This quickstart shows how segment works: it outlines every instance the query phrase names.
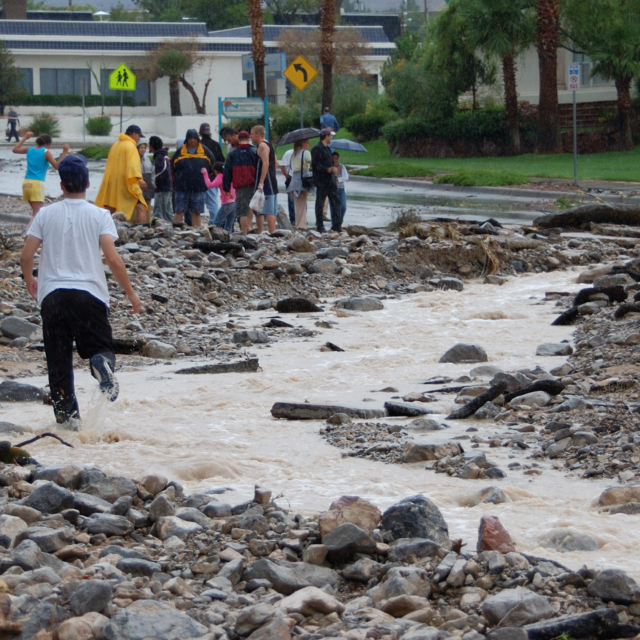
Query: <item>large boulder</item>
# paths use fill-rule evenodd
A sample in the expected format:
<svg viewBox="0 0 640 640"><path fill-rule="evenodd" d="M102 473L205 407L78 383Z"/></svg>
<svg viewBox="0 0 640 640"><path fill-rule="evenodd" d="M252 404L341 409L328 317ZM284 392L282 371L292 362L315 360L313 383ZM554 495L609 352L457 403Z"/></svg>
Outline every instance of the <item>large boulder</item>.
<svg viewBox="0 0 640 640"><path fill-rule="evenodd" d="M93 482L83 489L81 484L81 490L88 494L96 496L112 504L116 502L121 496L126 495L133 497L137 496L137 486L132 480L122 477L114 476L112 477L105 477Z"/></svg>
<svg viewBox="0 0 640 640"><path fill-rule="evenodd" d="M543 343L536 348L536 356L567 356L573 354L573 349L569 343Z"/></svg>
<svg viewBox="0 0 640 640"><path fill-rule="evenodd" d="M107 625L104 631L104 639L109 640L145 640L149 638L165 638L169 639L178 638L182 640L189 638L199 638L208 634L208 628L197 622L182 611L163 603L152 600L138 600L118 612Z"/></svg>
<svg viewBox="0 0 640 640"><path fill-rule="evenodd" d="M434 444L409 443L404 449L402 455L402 462L411 463L425 461L438 460L450 456L459 456L463 452L461 446L455 442L450 443Z"/></svg>
<svg viewBox="0 0 640 640"><path fill-rule="evenodd" d="M77 616L82 616L89 612L94 612L101 613L104 611L111 600L112 594L112 585L106 580L85 580L72 593L69 602L72 612Z"/></svg>
<svg viewBox="0 0 640 640"><path fill-rule="evenodd" d="M381 310L384 309L384 304L376 298L370 297L351 297L353 298L344 299L337 302L337 308L340 308L355 311L360 311L364 312Z"/></svg>
<svg viewBox="0 0 640 640"><path fill-rule="evenodd" d="M447 549L451 548L447 525L438 508L431 500L419 494L407 498L392 506L383 513L381 524L381 528L391 533L394 539L407 538L424 538L432 540Z"/></svg>
<svg viewBox="0 0 640 640"><path fill-rule="evenodd" d="M339 525L346 523L351 523L365 530L374 530L378 525L381 518L381 513L379 509L366 499L355 496L344 496L331 503L328 511L323 512L317 516L317 520L319 527L320 536L324 537Z"/></svg>
<svg viewBox="0 0 640 640"><path fill-rule="evenodd" d="M324 615L336 612L340 615L344 612L345 606L333 596L322 590L313 586L301 589L276 603L276 607L287 613L298 613L307 616L312 616L319 613Z"/></svg>
<svg viewBox="0 0 640 640"><path fill-rule="evenodd" d="M594 551L599 549L599 544L595 537L587 533L564 528L558 528L550 531L543 536L540 543L544 548L551 548L562 553L566 552L583 551Z"/></svg>
<svg viewBox="0 0 640 640"><path fill-rule="evenodd" d="M568 638L615 637L619 636L616 632L619 622L618 614L614 609L604 608L578 614L562 616L545 621L527 625L523 628L527 633L527 640L547 640L551 638L570 637Z"/></svg>
<svg viewBox="0 0 640 640"><path fill-rule="evenodd" d="M72 493L52 482L48 482L39 486L29 495L25 501L26 505L46 514L53 514L73 507L74 503L74 498Z"/></svg>
<svg viewBox="0 0 640 640"><path fill-rule="evenodd" d="M486 599L482 605L482 611L490 626L494 626L499 623L503 626L509 626L520 627L550 618L556 613L548 599L524 588L515 589L506 589L497 594Z"/></svg>
<svg viewBox="0 0 640 640"><path fill-rule="evenodd" d="M9 316L4 319L0 325L0 332L4 336L13 339L21 337L30 338L38 334L41 330L40 326L30 322L24 318L22 318L15 316Z"/></svg>
<svg viewBox="0 0 640 640"><path fill-rule="evenodd" d="M467 363L488 362L488 357L486 351L480 346L472 344L458 343L445 352L438 362L445 363Z"/></svg>
<svg viewBox="0 0 640 640"><path fill-rule="evenodd" d="M480 521L477 545L477 552L480 553L484 551L497 551L504 554L515 551L515 547L511 538L508 532L501 523L498 517L494 516L483 516Z"/></svg>
<svg viewBox="0 0 640 640"><path fill-rule="evenodd" d="M247 581L254 579L266 579L273 585L273 589L285 595L289 595L294 592L309 586L314 586L321 588L328 584L334 586L338 585L339 575L331 569L306 563L282 563L276 564L268 559L261 559L249 566L242 575L242 580Z"/></svg>
<svg viewBox="0 0 640 640"><path fill-rule="evenodd" d="M5 514L0 515L0 546L6 549L14 547L16 542L24 539L26 533L28 528L26 522L19 517Z"/></svg>
<svg viewBox="0 0 640 640"><path fill-rule="evenodd" d="M598 505L602 507L636 502L640 502L640 485L627 485L625 486L617 486L606 489L598 498Z"/></svg>
<svg viewBox="0 0 640 640"><path fill-rule="evenodd" d="M428 574L423 568L414 566L408 566L404 567L393 567L385 574L381 582L366 593L375 602L381 602L395 597L408 595L428 598L431 592L431 585Z"/></svg>
<svg viewBox="0 0 640 640"><path fill-rule="evenodd" d="M43 389L30 385L13 381L3 381L0 385L0 401L5 402L42 402L45 394Z"/></svg>
<svg viewBox="0 0 640 640"><path fill-rule="evenodd" d="M328 548L327 558L332 562L344 562L348 560L356 553L373 554L376 550L376 543L370 533L351 523L340 524L328 534L322 538L322 544Z"/></svg>
<svg viewBox="0 0 640 640"><path fill-rule="evenodd" d="M606 602L612 601L618 604L627 604L640 603L640 589L634 579L621 569L605 569L599 573L593 581L588 585L588 593L593 597L597 597Z"/></svg>

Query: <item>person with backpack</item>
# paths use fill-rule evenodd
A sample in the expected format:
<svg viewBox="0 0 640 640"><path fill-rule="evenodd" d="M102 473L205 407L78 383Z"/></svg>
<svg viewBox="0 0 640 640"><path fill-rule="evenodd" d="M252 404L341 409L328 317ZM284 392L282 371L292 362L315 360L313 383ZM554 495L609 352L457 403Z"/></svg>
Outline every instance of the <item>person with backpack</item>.
<svg viewBox="0 0 640 640"><path fill-rule="evenodd" d="M168 148L164 147L162 139L156 135L149 138L149 149L154 154L153 158L155 186L154 207L154 216L166 221L172 222L174 217L173 200L173 177L171 164L168 154Z"/></svg>
<svg viewBox="0 0 640 640"><path fill-rule="evenodd" d="M238 135L238 145L230 151L224 164L223 181L223 191L229 196L232 184L236 192L236 216L239 220L243 235L247 235L252 230L252 214L249 205L256 188L257 167L259 158L254 147L250 143L250 134L246 131L240 131Z"/></svg>

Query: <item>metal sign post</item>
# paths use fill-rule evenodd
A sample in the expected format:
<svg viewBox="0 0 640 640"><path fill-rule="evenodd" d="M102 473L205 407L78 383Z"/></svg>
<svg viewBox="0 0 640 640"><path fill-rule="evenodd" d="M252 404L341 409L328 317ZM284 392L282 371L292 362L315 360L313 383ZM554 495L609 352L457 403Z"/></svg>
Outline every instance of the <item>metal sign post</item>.
<svg viewBox="0 0 640 640"><path fill-rule="evenodd" d="M122 132L123 126L123 101L124 91L136 91L136 75L124 64L122 64L109 75L109 89L113 90L120 91L120 132Z"/></svg>
<svg viewBox="0 0 640 640"><path fill-rule="evenodd" d="M299 55L286 69L282 74L299 90L300 98L300 129L304 128L303 107L303 101L302 92L318 73L317 71L303 56Z"/></svg>
<svg viewBox="0 0 640 640"><path fill-rule="evenodd" d="M577 152L578 148L577 139L577 91L581 89L581 66L578 64L571 64L568 68L568 80L567 85L568 89L572 91L573 97L573 145L574 167L574 186L578 186L577 163Z"/></svg>
<svg viewBox="0 0 640 640"><path fill-rule="evenodd" d="M83 143L86 143L86 119L85 100L85 96L87 92L87 78L83 76L80 79L80 88L82 100L82 105L83 127Z"/></svg>

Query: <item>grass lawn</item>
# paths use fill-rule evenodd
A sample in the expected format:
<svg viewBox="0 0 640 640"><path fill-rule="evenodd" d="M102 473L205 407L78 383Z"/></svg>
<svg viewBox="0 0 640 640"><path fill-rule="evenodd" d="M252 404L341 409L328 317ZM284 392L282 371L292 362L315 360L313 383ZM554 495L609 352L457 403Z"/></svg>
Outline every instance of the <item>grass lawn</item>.
<svg viewBox="0 0 640 640"><path fill-rule="evenodd" d="M91 145L93 146L86 147L78 151L87 158L94 160L98 160L107 159L108 155L111 145Z"/></svg>
<svg viewBox="0 0 640 640"><path fill-rule="evenodd" d="M390 153L388 144L383 140L363 144L369 153L341 151L341 161L352 164L383 165L384 169L379 177L385 177L389 163L400 162L404 165L410 165L416 169L423 169L426 176L430 172L481 171L485 170L514 172L530 177L573 178L573 154L545 155L537 155L531 154L513 157L447 159L425 158L394 158ZM640 146L632 151L582 155L578 157L578 179L640 182ZM337 137L350 137L348 133L341 130ZM376 173L375 169L367 174L372 175Z"/></svg>

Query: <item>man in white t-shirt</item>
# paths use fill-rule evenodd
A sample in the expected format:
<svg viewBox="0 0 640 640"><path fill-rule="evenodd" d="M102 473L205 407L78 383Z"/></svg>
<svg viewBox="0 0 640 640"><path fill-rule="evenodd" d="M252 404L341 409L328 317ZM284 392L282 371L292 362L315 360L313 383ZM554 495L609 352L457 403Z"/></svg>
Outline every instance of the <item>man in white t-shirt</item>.
<svg viewBox="0 0 640 640"><path fill-rule="evenodd" d="M86 158L70 155L59 163L60 183L65 199L41 209L29 230L21 258L21 268L29 293L40 303L51 397L57 422L75 428L80 415L74 387L73 362L73 341L81 358L89 359L92 374L99 382L102 393L111 401L117 399L119 388L114 375L115 363L111 328L108 318L109 293L102 261L102 253L115 279L123 288L133 308L131 313L138 313L142 304L133 289L124 264L113 243L119 237L110 212L86 202L86 189L89 185ZM37 279L33 276L34 256L42 245Z"/></svg>
<svg viewBox="0 0 640 640"><path fill-rule="evenodd" d="M288 188L291 176L291 163L294 150L292 149L286 151L279 165L282 172L285 177L285 183ZM291 193L288 193L288 214L291 224L295 226L295 204Z"/></svg>

